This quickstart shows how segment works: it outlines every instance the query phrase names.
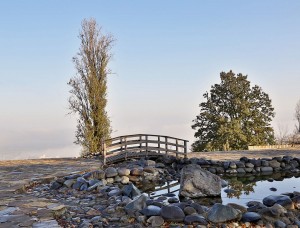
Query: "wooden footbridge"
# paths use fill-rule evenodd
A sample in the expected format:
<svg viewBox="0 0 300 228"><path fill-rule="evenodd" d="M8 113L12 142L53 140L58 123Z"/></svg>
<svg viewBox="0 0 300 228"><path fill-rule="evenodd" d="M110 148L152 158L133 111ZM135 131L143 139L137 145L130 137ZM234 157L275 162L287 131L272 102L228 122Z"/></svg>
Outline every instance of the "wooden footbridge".
<svg viewBox="0 0 300 228"><path fill-rule="evenodd" d="M133 158L150 157L156 157L166 155L174 155L177 157L187 157L187 146L188 140L181 139L168 136L157 135L147 134L136 134L132 135L126 135L113 138L105 141L102 154L103 156L104 164L110 164L122 161Z"/></svg>

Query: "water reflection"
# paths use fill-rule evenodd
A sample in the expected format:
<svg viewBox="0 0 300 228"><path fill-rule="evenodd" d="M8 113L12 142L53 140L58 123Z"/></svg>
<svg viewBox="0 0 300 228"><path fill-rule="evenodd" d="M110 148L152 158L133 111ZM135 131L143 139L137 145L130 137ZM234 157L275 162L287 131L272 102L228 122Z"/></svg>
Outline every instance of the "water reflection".
<svg viewBox="0 0 300 228"><path fill-rule="evenodd" d="M292 192L300 188L300 173L295 173L281 172L283 173L266 174L254 175L252 174L232 176L227 176L221 177L228 182L228 186L222 189L222 195L223 204L232 203L245 204L251 200L262 201L263 198L274 193L276 190L276 194L280 194L288 192Z"/></svg>
<svg viewBox="0 0 300 228"><path fill-rule="evenodd" d="M180 186L179 181L175 180L177 181L168 181L163 183L159 183L155 185L155 183L148 183L147 185L145 184L143 185L141 190L146 193L148 193L148 196L154 198L161 196L168 193L172 193L176 196L178 197L179 190ZM148 190L151 189L150 191Z"/></svg>
<svg viewBox="0 0 300 228"><path fill-rule="evenodd" d="M280 173L268 174L266 173L258 175L248 174L232 176L222 176L222 178L228 182L228 186L222 189L221 197L207 198L203 198L195 199L193 200L203 205L212 205L217 202L225 204L230 203L245 204L251 200L262 201L263 198L269 195L274 194L274 189L276 189L277 194L288 192L299 191L300 189L300 173ZM179 190L180 186L178 181L171 181L169 182L161 183L155 186L144 185L144 192L148 193L149 197L155 198L163 195L169 193L175 194L178 199ZM179 200L183 201L186 199L181 199Z"/></svg>
<svg viewBox="0 0 300 228"><path fill-rule="evenodd" d="M234 197L238 199L239 199L242 194L248 195L252 192L254 192L254 186L256 186L256 182L245 183L241 180L240 180L236 177L228 180L228 185L226 189L223 189L226 194L227 192L227 196L228 198L232 198Z"/></svg>

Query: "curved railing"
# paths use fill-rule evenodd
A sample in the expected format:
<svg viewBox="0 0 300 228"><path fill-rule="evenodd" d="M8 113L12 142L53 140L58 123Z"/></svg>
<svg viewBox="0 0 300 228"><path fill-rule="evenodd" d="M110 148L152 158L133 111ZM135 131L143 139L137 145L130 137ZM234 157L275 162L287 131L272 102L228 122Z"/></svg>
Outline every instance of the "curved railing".
<svg viewBox="0 0 300 228"><path fill-rule="evenodd" d="M113 138L105 141L104 149L103 153L104 161L104 165L108 158L119 154L125 151L125 160L127 157L127 152L134 152L139 153L143 152L143 156L147 155L148 152L155 152L159 154L175 154L177 158L179 155L187 156L187 146L188 140L181 139L173 137L161 135L145 134L135 134L133 135L126 135Z"/></svg>

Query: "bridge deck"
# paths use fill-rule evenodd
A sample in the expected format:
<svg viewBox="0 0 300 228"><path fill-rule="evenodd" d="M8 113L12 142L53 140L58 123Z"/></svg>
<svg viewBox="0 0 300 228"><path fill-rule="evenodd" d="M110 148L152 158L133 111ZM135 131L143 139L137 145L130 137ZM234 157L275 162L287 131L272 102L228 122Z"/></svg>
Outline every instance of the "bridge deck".
<svg viewBox="0 0 300 228"><path fill-rule="evenodd" d="M150 151L134 152L128 151L124 151L119 153L118 154L107 157L106 158L106 164L111 164L123 161L129 159L137 158L148 157L157 157L165 155L166 154L160 153Z"/></svg>

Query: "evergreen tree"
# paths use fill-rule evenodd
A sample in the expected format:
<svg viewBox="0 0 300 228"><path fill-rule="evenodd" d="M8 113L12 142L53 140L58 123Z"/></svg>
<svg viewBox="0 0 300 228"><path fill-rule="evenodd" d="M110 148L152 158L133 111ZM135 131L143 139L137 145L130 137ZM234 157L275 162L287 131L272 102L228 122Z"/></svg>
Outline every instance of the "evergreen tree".
<svg viewBox="0 0 300 228"><path fill-rule="evenodd" d="M221 83L211 86L211 90L203 95L205 102L200 103L200 113L193 122L192 128L196 131L195 136L197 139L192 146L192 151L200 151L207 150L211 151L220 150L232 150L247 149L249 145L265 145L274 143L274 131L270 123L275 114L269 97L260 87L256 85L252 87L246 76L239 74L235 75L231 70L227 73L221 71L220 75Z"/></svg>

